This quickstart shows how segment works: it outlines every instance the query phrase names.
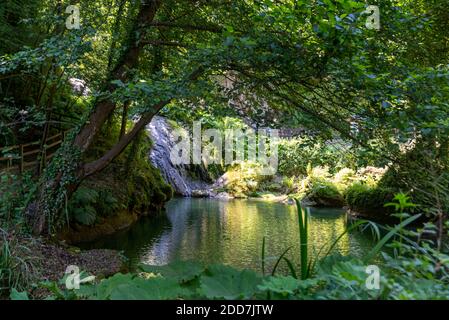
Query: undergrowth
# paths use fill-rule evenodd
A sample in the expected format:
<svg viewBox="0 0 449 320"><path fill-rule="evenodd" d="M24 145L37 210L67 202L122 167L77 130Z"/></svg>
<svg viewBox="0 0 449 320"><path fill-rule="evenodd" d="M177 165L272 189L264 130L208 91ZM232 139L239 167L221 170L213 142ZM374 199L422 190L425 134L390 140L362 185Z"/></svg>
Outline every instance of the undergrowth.
<svg viewBox="0 0 449 320"><path fill-rule="evenodd" d="M407 231L405 227L417 219L420 215L407 215L401 223L390 228L386 228L385 235L381 238L376 225L362 220L346 230L345 233L364 225L370 224L379 235L378 242L366 256L360 259L332 253L332 249L340 237L327 247L325 256L320 261L310 255L306 250L300 250L300 270L295 270L295 264L281 255L270 274L266 275L264 268L265 238L262 244L262 274L248 269L239 270L229 266L217 264L206 266L194 261L179 261L162 266L140 265L140 272L133 274L125 274L119 273L95 283L82 284L80 290L71 290L61 289L64 279L57 283L48 282L41 285L51 291L50 299L79 299L112 300L149 299L153 300L176 299L244 299L248 300L267 299L309 300L314 299L447 299L449 295L449 256L436 249L430 241L422 240L421 236L429 226L419 231ZM298 224L300 236L301 248L306 248L308 241L308 214L298 204ZM380 272L377 285L373 287L367 285L371 280L369 271L375 257L382 256L382 265L376 266ZM407 197L396 196L396 212L412 206ZM276 275L276 268L281 261L289 264L290 274ZM14 291L11 295L11 299L28 299L26 293ZM382 251L383 246L395 248L393 256Z"/></svg>

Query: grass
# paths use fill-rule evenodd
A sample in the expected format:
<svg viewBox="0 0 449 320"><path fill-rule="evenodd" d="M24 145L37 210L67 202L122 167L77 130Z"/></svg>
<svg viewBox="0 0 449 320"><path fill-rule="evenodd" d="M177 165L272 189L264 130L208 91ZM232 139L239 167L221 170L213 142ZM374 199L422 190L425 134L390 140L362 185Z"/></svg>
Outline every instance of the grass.
<svg viewBox="0 0 449 320"><path fill-rule="evenodd" d="M310 274L310 267L308 255L308 242L309 244L308 235L308 212L301 207L299 200L296 201L298 216L299 233L300 239L300 255L301 279L307 279Z"/></svg>
<svg viewBox="0 0 449 320"><path fill-rule="evenodd" d="M299 253L300 261L299 277L303 280L308 279L312 277L319 259L329 257L333 250L344 235L357 229L370 227L374 236L378 239L377 243L369 253L362 259L367 263L377 256L377 255L386 244L396 236L401 234L401 230L418 219L421 215L415 215L406 219L389 230L387 234L381 238L378 224L368 220L359 220L353 224L343 232L335 239L328 242L321 247L316 255L312 257L309 253L310 240L308 236L309 230L309 213L301 205L300 200L295 199L297 208L300 249ZM298 279L298 273L295 269L293 262L284 256L293 248L289 247L280 255L271 273L273 277L281 261L285 261L288 267L291 276ZM262 271L265 276L265 254L266 240L264 236L262 247Z"/></svg>
<svg viewBox="0 0 449 320"><path fill-rule="evenodd" d="M28 247L20 242L16 236L8 233L8 232L0 228L0 297L9 295L9 291L14 288L20 291L28 288L34 278L35 270L33 262L33 253Z"/></svg>

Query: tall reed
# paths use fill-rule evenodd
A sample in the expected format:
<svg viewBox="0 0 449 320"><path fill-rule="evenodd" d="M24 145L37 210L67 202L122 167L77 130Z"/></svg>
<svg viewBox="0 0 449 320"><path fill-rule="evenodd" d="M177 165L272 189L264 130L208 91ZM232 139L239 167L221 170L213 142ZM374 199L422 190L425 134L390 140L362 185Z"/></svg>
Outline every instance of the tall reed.
<svg viewBox="0 0 449 320"><path fill-rule="evenodd" d="M309 213L301 205L300 201L296 199L296 204L298 219L300 249L299 253L300 261L299 277L303 280L311 277L319 260L330 255L340 240L348 233L356 229L370 227L377 240L376 246L362 259L367 263L373 259L388 242L404 228L419 218L420 214L409 217L397 225L390 229L388 233L382 238L380 236L379 226L372 221L360 219L354 223L336 238L330 240L322 246L314 256L310 256L309 251L310 240L309 235ZM298 278L294 265L291 260L285 256L293 247L289 247L281 254L276 263L271 274L274 276L281 261L285 261L289 269L291 277ZM265 252L266 240L264 236L262 251L262 268L264 274L265 264Z"/></svg>

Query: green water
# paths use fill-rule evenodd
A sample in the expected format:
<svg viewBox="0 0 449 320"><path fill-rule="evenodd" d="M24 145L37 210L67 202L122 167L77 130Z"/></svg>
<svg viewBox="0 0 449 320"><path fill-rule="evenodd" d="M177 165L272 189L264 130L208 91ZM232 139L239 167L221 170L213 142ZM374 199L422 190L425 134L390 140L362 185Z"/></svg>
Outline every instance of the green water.
<svg viewBox="0 0 449 320"><path fill-rule="evenodd" d="M276 203L270 203L254 200L232 200L228 201L212 199L184 198L175 198L166 205L166 213L156 218L143 218L130 228L114 235L83 246L85 248L106 248L122 250L133 266L140 262L161 265L177 260L197 260L207 263L223 263L238 267L260 270L262 241L266 236L266 255L269 259L267 266L267 270L274 264L276 259L289 246L293 247L287 256L294 261L298 261L299 242L296 209L292 206ZM310 231L311 246L309 251L313 253L333 239L337 238L345 229L348 222L344 210L308 208L310 215ZM373 247L368 235L355 232L344 236L334 250L344 255L361 256ZM280 269L287 270L284 265Z"/></svg>

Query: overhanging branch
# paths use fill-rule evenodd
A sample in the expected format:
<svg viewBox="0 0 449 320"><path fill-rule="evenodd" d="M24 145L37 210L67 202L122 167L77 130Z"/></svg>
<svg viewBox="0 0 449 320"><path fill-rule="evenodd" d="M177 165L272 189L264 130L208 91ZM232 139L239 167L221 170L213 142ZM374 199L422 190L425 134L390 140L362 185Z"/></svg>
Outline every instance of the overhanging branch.
<svg viewBox="0 0 449 320"><path fill-rule="evenodd" d="M84 166L84 178L86 178L99 171L100 171L110 164L116 157L120 155L123 151L129 144L137 135L152 119L155 114L172 100L171 99L160 102L152 107L152 111L144 114L140 119L134 126L132 130L121 138L118 143L113 146L110 150L99 159L89 163Z"/></svg>
<svg viewBox="0 0 449 320"><path fill-rule="evenodd" d="M153 21L155 22L150 23L150 26L160 27L171 28L178 28L189 31L203 31L215 33L221 33L223 29L222 27L214 25L201 25L203 26L188 24L184 24L168 22L157 21Z"/></svg>
<svg viewBox="0 0 449 320"><path fill-rule="evenodd" d="M186 48L190 47L188 45L173 41L154 40L145 40L141 41L141 44L146 45L160 46L164 46L181 47Z"/></svg>

